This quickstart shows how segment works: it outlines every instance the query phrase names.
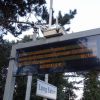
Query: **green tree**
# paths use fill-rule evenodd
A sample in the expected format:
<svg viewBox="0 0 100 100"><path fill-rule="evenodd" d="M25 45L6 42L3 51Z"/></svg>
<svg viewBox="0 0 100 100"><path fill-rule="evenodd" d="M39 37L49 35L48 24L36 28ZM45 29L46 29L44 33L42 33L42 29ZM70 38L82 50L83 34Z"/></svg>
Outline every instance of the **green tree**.
<svg viewBox="0 0 100 100"><path fill-rule="evenodd" d="M46 25L49 21L49 14L47 8L45 4L46 4L46 1L44 0L1 0L0 3L0 28L1 32L0 37L0 41L1 41L4 34L10 33L17 37L18 35L22 34L22 32L27 30L31 28L36 29L36 25L37 23L39 24L43 24L44 20ZM64 26L65 24L69 24L70 20L75 17L73 16L76 14L76 10L72 11L70 10L69 14L66 13L63 17L60 11L59 14L59 23ZM33 15L34 13L34 16L38 16L42 18L41 19L37 19L37 21L35 24L33 19L31 20L29 20L30 16ZM55 19L53 15L52 14L53 18L53 24L55 23ZM21 21L20 18L24 18L24 22Z"/></svg>
<svg viewBox="0 0 100 100"><path fill-rule="evenodd" d="M58 16L58 21L61 25L62 26L67 25L65 24L70 24L70 20L74 18L75 14L77 13L76 9L72 11L70 9L69 13L67 13L63 15L62 15L61 11L59 11Z"/></svg>
<svg viewBox="0 0 100 100"><path fill-rule="evenodd" d="M42 16L45 14L46 17L47 15L45 13L47 9L46 8L44 4L47 2L44 0L0 0L0 29L2 32L2 34L7 34L9 32L13 34L15 36L19 36L17 35L22 34L22 31L26 31L28 29L32 27L34 27L34 22L32 22L34 21L30 22L28 20L30 16L30 14L32 14L34 12L39 16L43 15ZM22 18L26 17L26 20L23 22L21 22L19 21L20 17L24 17Z"/></svg>
<svg viewBox="0 0 100 100"><path fill-rule="evenodd" d="M69 100L70 97L70 100L75 100L76 96L74 92L73 93L73 89L78 89L74 86L73 85L70 81L69 83L67 76L66 79L64 73L55 73L57 74L53 74L49 75L49 83L53 84L53 85L57 86L57 100Z"/></svg>
<svg viewBox="0 0 100 100"><path fill-rule="evenodd" d="M5 81L7 72L8 62L9 64L9 59L11 48L12 43L11 45L9 42L5 41L4 40L2 44L0 44L0 100L2 100L3 93L4 89Z"/></svg>
<svg viewBox="0 0 100 100"><path fill-rule="evenodd" d="M84 91L83 96L83 100L100 100L100 81L98 77L99 76L99 72L95 71L90 71L92 72L89 72L85 74L84 85L84 89L83 93Z"/></svg>

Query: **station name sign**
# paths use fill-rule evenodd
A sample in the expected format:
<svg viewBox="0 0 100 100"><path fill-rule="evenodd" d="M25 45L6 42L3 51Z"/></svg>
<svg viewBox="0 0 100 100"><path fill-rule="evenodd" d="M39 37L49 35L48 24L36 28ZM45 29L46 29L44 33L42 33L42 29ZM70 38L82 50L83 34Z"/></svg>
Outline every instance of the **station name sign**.
<svg viewBox="0 0 100 100"><path fill-rule="evenodd" d="M51 84L50 84L38 79L37 82L37 86L36 95L39 96L51 99L56 100L57 98L57 87Z"/></svg>
<svg viewBox="0 0 100 100"><path fill-rule="evenodd" d="M65 72L83 71L88 70L93 70L95 69L100 70L100 66L99 55L98 51L100 46L100 37L99 35L97 36L92 36L84 37L73 39L56 42L50 43L34 46L29 47L20 49L17 49L17 59L18 69L17 74L44 74L48 73Z"/></svg>

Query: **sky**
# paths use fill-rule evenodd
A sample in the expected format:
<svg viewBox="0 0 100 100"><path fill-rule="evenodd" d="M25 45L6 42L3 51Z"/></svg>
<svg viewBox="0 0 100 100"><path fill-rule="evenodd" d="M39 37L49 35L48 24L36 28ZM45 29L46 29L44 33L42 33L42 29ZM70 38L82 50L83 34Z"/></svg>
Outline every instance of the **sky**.
<svg viewBox="0 0 100 100"><path fill-rule="evenodd" d="M74 32L82 31L91 29L98 28L100 27L100 20L99 22L100 14L100 0L53 0L53 9L55 10L56 16L59 10L63 12L61 13L64 13L69 12L70 8L72 10L77 9L77 14L76 14L74 19L72 19L70 26L71 27L71 31ZM49 1L51 0L47 0L47 1L49 5Z"/></svg>

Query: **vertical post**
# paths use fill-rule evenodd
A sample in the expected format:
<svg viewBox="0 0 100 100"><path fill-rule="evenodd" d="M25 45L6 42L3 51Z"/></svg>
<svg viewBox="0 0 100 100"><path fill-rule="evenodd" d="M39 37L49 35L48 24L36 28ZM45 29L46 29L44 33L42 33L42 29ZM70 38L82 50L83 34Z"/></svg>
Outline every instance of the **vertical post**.
<svg viewBox="0 0 100 100"><path fill-rule="evenodd" d="M58 17L56 17L56 27L58 30Z"/></svg>
<svg viewBox="0 0 100 100"><path fill-rule="evenodd" d="M15 77L13 76L13 72L16 68L15 60L16 56L16 51L15 46L13 46L11 52L11 57L10 55L11 58L9 62L8 72L7 75L5 87L4 93L3 100L13 100L13 95L15 84Z"/></svg>
<svg viewBox="0 0 100 100"><path fill-rule="evenodd" d="M49 29L51 27L52 23L52 12L53 0L50 0L50 4L49 15Z"/></svg>
<svg viewBox="0 0 100 100"><path fill-rule="evenodd" d="M49 29L51 27L52 23L52 12L53 0L50 0L50 4L49 15ZM45 82L49 83L48 82L48 74L45 74ZM43 100L47 100L47 98L43 98Z"/></svg>
<svg viewBox="0 0 100 100"><path fill-rule="evenodd" d="M45 74L45 82L49 83L48 82L48 74ZM47 98L43 98L43 100L47 100Z"/></svg>
<svg viewBox="0 0 100 100"><path fill-rule="evenodd" d="M27 86L26 91L25 100L30 100L31 89L32 81L32 75L28 75L27 78ZM33 41L36 41L36 37L37 33L33 32Z"/></svg>
<svg viewBox="0 0 100 100"><path fill-rule="evenodd" d="M32 81L32 75L31 75L26 78L28 78L27 83L27 88L26 93L25 100L30 100L31 87Z"/></svg>
<svg viewBox="0 0 100 100"><path fill-rule="evenodd" d="M36 41L36 37L37 33L33 32L33 41Z"/></svg>
<svg viewBox="0 0 100 100"><path fill-rule="evenodd" d="M49 83L48 82L48 74L45 74L45 82Z"/></svg>

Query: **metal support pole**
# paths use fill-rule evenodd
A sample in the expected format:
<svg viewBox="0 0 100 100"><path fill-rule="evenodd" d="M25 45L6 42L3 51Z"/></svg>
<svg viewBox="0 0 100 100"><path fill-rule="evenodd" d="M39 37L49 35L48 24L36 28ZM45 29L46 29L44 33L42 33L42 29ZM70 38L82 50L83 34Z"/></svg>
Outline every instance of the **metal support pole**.
<svg viewBox="0 0 100 100"><path fill-rule="evenodd" d="M27 78L27 86L26 91L25 100L30 100L31 89L32 81L32 75L28 75ZM34 31L33 33L33 41L36 41L36 35L37 35Z"/></svg>
<svg viewBox="0 0 100 100"><path fill-rule="evenodd" d="M25 100L30 100L31 87L32 81L32 76L28 76L27 78L28 78L27 82L27 86L26 93Z"/></svg>
<svg viewBox="0 0 100 100"><path fill-rule="evenodd" d="M16 51L14 45L12 48L11 54L11 58L9 62L8 72L6 80L5 88L4 93L3 100L13 100L13 95L15 84L15 77L13 77L13 72L16 68L15 59L16 55Z"/></svg>
<svg viewBox="0 0 100 100"><path fill-rule="evenodd" d="M37 33L33 32L33 41L36 41L36 37Z"/></svg>
<svg viewBox="0 0 100 100"><path fill-rule="evenodd" d="M48 82L48 74L45 74L45 82L49 83ZM47 98L43 98L43 100L47 100Z"/></svg>
<svg viewBox="0 0 100 100"><path fill-rule="evenodd" d="M49 29L51 27L52 23L52 12L53 0L50 0L50 4L49 15Z"/></svg>
<svg viewBox="0 0 100 100"><path fill-rule="evenodd" d="M49 83L48 82L48 74L45 74L45 82Z"/></svg>
<svg viewBox="0 0 100 100"><path fill-rule="evenodd" d="M56 17L56 28L58 28L58 17Z"/></svg>
<svg viewBox="0 0 100 100"><path fill-rule="evenodd" d="M49 29L51 27L52 23L52 12L53 0L50 0L50 4L49 17ZM48 82L48 74L45 74L45 82L49 83ZM47 100L47 98L43 98L43 100Z"/></svg>

